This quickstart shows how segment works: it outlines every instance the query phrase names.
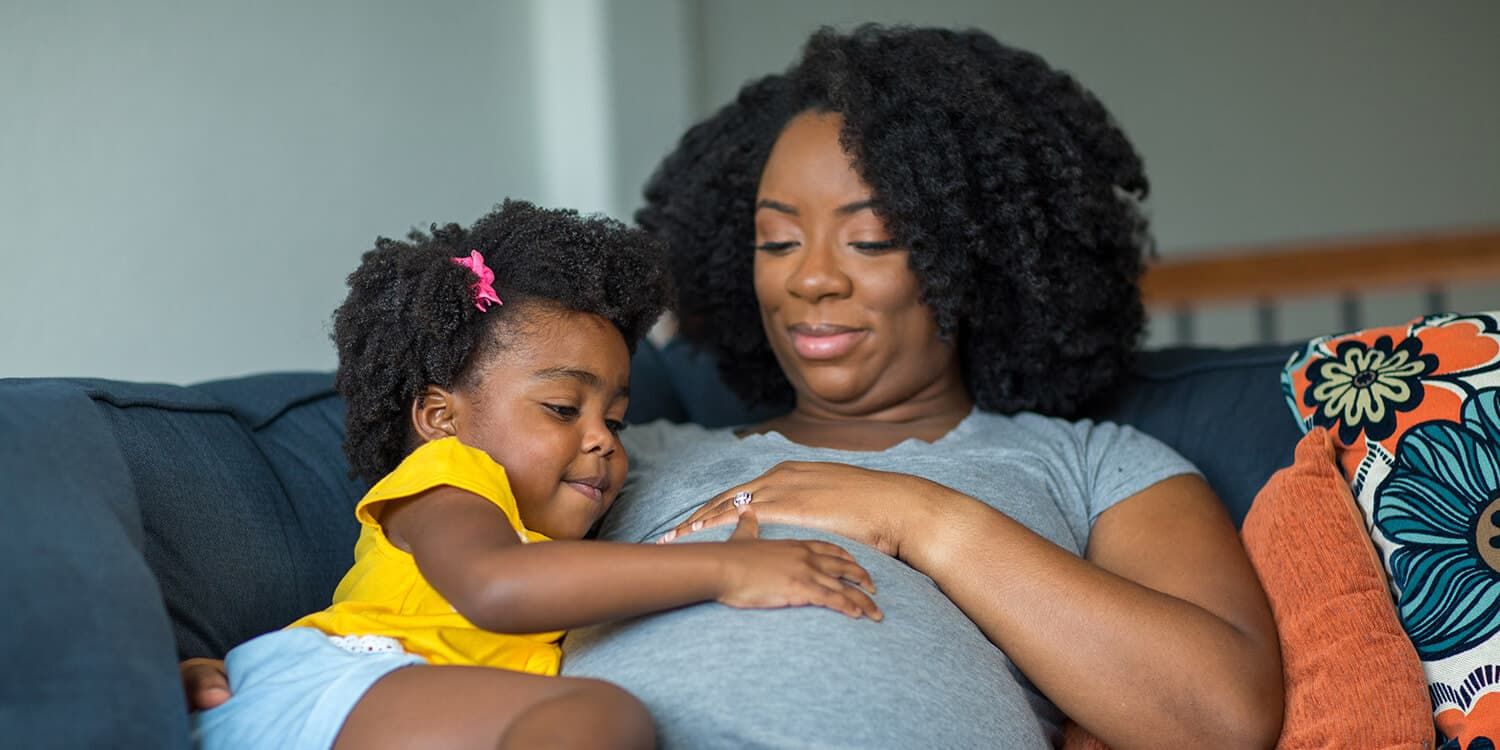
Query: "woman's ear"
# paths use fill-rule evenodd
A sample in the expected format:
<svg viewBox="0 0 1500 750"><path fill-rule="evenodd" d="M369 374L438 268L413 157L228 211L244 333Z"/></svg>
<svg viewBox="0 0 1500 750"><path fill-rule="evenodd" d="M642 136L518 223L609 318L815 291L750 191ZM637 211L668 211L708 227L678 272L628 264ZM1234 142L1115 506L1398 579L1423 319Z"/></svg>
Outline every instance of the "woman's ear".
<svg viewBox="0 0 1500 750"><path fill-rule="evenodd" d="M429 384L421 395L413 400L411 416L414 431L422 443L456 435L459 413L463 408L462 399L457 393Z"/></svg>

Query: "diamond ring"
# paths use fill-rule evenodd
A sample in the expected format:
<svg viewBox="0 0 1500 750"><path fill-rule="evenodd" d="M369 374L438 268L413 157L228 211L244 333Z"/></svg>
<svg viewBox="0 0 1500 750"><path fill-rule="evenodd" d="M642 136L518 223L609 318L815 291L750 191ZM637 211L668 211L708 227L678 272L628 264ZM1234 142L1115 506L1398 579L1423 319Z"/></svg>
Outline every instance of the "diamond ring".
<svg viewBox="0 0 1500 750"><path fill-rule="evenodd" d="M731 503L737 508L741 508L750 504L752 500L752 493L748 491L739 491L734 496Z"/></svg>

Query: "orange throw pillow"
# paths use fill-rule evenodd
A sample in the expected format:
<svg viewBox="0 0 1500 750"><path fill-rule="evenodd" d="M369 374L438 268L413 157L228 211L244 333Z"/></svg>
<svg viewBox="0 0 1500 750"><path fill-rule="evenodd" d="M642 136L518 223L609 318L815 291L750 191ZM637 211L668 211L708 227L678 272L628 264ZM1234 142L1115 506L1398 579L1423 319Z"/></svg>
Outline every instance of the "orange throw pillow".
<svg viewBox="0 0 1500 750"><path fill-rule="evenodd" d="M1279 748L1430 748L1435 737L1430 700L1422 665L1397 616L1383 570L1347 482L1339 471L1332 436L1323 428L1314 428L1297 444L1293 465L1276 472L1257 496L1241 530L1248 554L1266 591L1278 627L1285 675L1285 719Z"/></svg>

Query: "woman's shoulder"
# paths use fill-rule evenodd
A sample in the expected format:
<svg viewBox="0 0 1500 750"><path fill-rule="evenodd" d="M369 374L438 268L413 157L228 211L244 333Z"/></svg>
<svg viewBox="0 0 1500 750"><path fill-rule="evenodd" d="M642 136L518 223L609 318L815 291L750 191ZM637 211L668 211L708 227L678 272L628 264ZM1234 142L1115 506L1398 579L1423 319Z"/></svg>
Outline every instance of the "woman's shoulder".
<svg viewBox="0 0 1500 750"><path fill-rule="evenodd" d="M1170 448L1153 437L1126 424L1087 418L1072 419L1029 412L1003 414L975 410L967 434L974 446L1018 446L1044 450L1048 448L1063 449L1070 453L1076 452L1097 459L1101 449L1110 448L1128 453L1176 454Z"/></svg>
<svg viewBox="0 0 1500 750"><path fill-rule="evenodd" d="M1006 414L977 410L964 422L965 436L979 442L1033 444L1066 443L1076 441L1081 434L1086 434L1100 424L1090 420L1074 420L1025 411Z"/></svg>

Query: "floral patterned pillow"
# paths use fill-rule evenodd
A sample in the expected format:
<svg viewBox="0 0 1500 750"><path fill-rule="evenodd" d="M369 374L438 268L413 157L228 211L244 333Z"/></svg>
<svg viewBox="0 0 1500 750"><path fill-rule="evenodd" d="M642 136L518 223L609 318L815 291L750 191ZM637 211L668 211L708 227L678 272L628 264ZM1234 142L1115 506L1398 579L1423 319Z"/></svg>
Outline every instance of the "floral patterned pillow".
<svg viewBox="0 0 1500 750"><path fill-rule="evenodd" d="M1500 743L1500 312L1430 315L1406 324L1314 339L1290 360L1281 377L1285 396L1304 431L1322 425L1335 435L1342 472L1349 481L1388 573L1402 624L1422 660L1438 727L1447 740L1443 750L1476 750Z"/></svg>

